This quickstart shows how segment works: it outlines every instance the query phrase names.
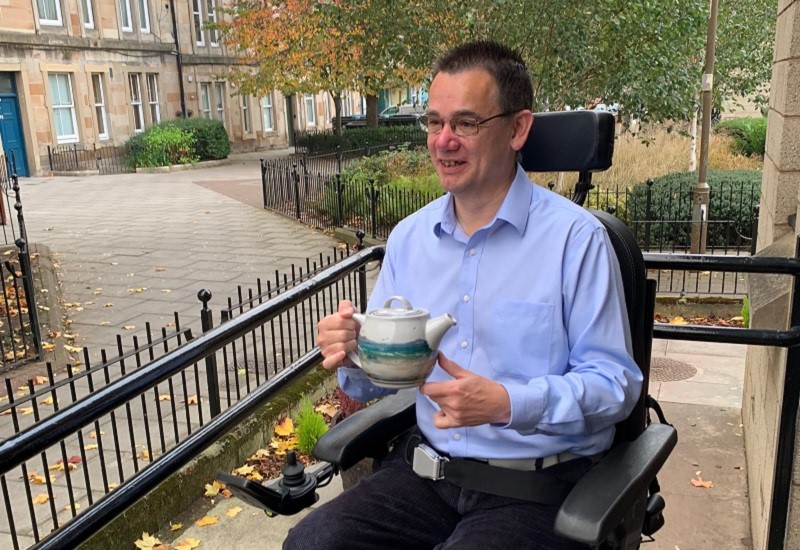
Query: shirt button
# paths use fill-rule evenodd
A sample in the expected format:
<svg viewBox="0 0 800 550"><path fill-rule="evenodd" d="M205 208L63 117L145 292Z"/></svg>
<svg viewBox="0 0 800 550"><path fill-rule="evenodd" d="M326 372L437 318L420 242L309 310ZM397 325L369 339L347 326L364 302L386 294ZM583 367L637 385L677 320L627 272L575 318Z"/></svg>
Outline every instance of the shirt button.
<svg viewBox="0 0 800 550"><path fill-rule="evenodd" d="M460 343L460 347L463 348L467 348L468 344L467 341L463 341Z"/></svg>
<svg viewBox="0 0 800 550"><path fill-rule="evenodd" d="M463 300L465 302L469 302L470 300L470 296L468 295L464 295Z"/></svg>
<svg viewBox="0 0 800 550"><path fill-rule="evenodd" d="M469 250L470 257L471 256L475 256L477 252L475 248L473 248Z"/></svg>
<svg viewBox="0 0 800 550"><path fill-rule="evenodd" d="M458 441L462 438L461 437L460 433L456 433L453 435L453 439L457 441Z"/></svg>

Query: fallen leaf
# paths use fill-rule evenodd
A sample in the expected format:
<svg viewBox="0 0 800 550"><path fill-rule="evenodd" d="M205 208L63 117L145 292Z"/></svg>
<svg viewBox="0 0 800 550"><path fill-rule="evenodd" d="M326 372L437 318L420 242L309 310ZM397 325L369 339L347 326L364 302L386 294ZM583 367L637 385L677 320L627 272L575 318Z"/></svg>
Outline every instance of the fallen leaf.
<svg viewBox="0 0 800 550"><path fill-rule="evenodd" d="M93 293L94 295L98 295L102 293L102 288L97 288Z"/></svg>
<svg viewBox="0 0 800 550"><path fill-rule="evenodd" d="M49 383L49 381L48 377L44 376L35 376L33 380L33 384L36 385L44 385Z"/></svg>
<svg viewBox="0 0 800 550"><path fill-rule="evenodd" d="M113 307L113 303L108 302L110 303L106 303L102 306L105 307Z"/></svg>
<svg viewBox="0 0 800 550"><path fill-rule="evenodd" d="M127 292L130 293L134 293L136 294L144 292L146 289L147 291L147 287L142 287L140 288L131 288L127 289Z"/></svg>
<svg viewBox="0 0 800 550"><path fill-rule="evenodd" d="M109 326L110 324L110 322L108 321L101 321L100 324L100 326Z"/></svg>
<svg viewBox="0 0 800 550"><path fill-rule="evenodd" d="M32 499L32 502L36 504L42 504L49 501L50 497L46 493L42 493Z"/></svg>
<svg viewBox="0 0 800 550"><path fill-rule="evenodd" d="M134 330L136 327L133 325L126 325L122 327L125 330Z"/></svg>
<svg viewBox="0 0 800 550"><path fill-rule="evenodd" d="M141 550L152 550L158 545L162 544L160 540L156 537L146 532L142 532L142 537L134 542L136 547Z"/></svg>
<svg viewBox="0 0 800 550"><path fill-rule="evenodd" d="M150 457L148 450L143 450L139 453L139 457L145 460L148 460Z"/></svg>
<svg viewBox="0 0 800 550"><path fill-rule="evenodd" d="M34 471L30 471L28 475L29 481L30 481L35 484L45 484L47 479L43 476Z"/></svg>
<svg viewBox="0 0 800 550"><path fill-rule="evenodd" d="M709 481L705 481L700 477L698 475L697 479L691 479L691 484L696 487L701 488L709 489L714 487L713 482Z"/></svg>
<svg viewBox="0 0 800 550"><path fill-rule="evenodd" d="M20 407L18 410L21 415L28 415L33 413L33 407Z"/></svg>
<svg viewBox="0 0 800 550"><path fill-rule="evenodd" d="M89 432L88 437L91 439L97 439L98 432L94 431L90 431L92 432ZM100 430L99 435L103 435L106 433Z"/></svg>
<svg viewBox="0 0 800 550"><path fill-rule="evenodd" d="M109 489L112 490L118 487L119 485L118 483L112 482L113 483L109 483Z"/></svg>
<svg viewBox="0 0 800 550"><path fill-rule="evenodd" d="M215 516L205 516L195 522L195 526L202 527L212 525L217 523L219 518Z"/></svg>
<svg viewBox="0 0 800 550"><path fill-rule="evenodd" d="M120 264L117 262L111 262L111 265L116 266Z"/></svg>
<svg viewBox="0 0 800 550"><path fill-rule="evenodd" d="M74 353L81 353L83 350L83 348L75 346L65 344L63 347L68 351Z"/></svg>
<svg viewBox="0 0 800 550"><path fill-rule="evenodd" d="M197 405L199 401L197 396L195 395L191 396L189 396L185 402L190 405Z"/></svg>
<svg viewBox="0 0 800 550"><path fill-rule="evenodd" d="M98 449L98 444L90 444L85 446L84 445L84 450L87 451L94 450Z"/></svg>
<svg viewBox="0 0 800 550"><path fill-rule="evenodd" d="M338 411L338 407L332 403L324 403L315 407L316 411L326 415L329 417L333 417Z"/></svg>
<svg viewBox="0 0 800 550"><path fill-rule="evenodd" d="M54 401L52 396L50 396L39 402L43 405L52 405Z"/></svg>
<svg viewBox="0 0 800 550"><path fill-rule="evenodd" d="M243 509L240 507L236 506L229 509L225 512L225 515L230 518L232 518L239 514Z"/></svg>
<svg viewBox="0 0 800 550"><path fill-rule="evenodd" d="M288 436L294 434L294 427L292 419L288 417L285 417L276 425L275 430L275 434L281 436Z"/></svg>
<svg viewBox="0 0 800 550"><path fill-rule="evenodd" d="M64 509L66 511L76 511L81 508L81 505L79 503L75 503L74 506L74 507L69 505L65 506Z"/></svg>
<svg viewBox="0 0 800 550"><path fill-rule="evenodd" d="M674 317L669 320L669 324L676 325L687 325L689 324L684 318L680 316L675 316L677 317Z"/></svg>
<svg viewBox="0 0 800 550"><path fill-rule="evenodd" d="M51 352L55 350L55 346L51 343L47 342L43 342L42 345L42 349L46 352Z"/></svg>
<svg viewBox="0 0 800 550"><path fill-rule="evenodd" d="M162 272L166 271L166 268L162 267L158 266L160 267L156 267L153 269L157 272Z"/></svg>
<svg viewBox="0 0 800 550"><path fill-rule="evenodd" d="M171 401L171 396L168 394L162 394L158 396L159 401Z"/></svg>
<svg viewBox="0 0 800 550"><path fill-rule="evenodd" d="M68 460L68 463L74 465L80 464L82 461L81 457L77 455L73 455L75 456L71 456Z"/></svg>
<svg viewBox="0 0 800 550"><path fill-rule="evenodd" d="M200 540L192 538L189 538L178 541L174 544L174 550L192 550L200 546Z"/></svg>
<svg viewBox="0 0 800 550"><path fill-rule="evenodd" d="M224 488L224 485L218 481L214 480L211 484L205 484L205 491L204 496L209 497L214 497L218 495L220 491Z"/></svg>
<svg viewBox="0 0 800 550"><path fill-rule="evenodd" d="M172 532L177 531L183 528L183 527L182 523L170 523L170 529Z"/></svg>
<svg viewBox="0 0 800 550"><path fill-rule="evenodd" d="M172 291L169 289L162 289L161 292L165 293L169 293Z"/></svg>

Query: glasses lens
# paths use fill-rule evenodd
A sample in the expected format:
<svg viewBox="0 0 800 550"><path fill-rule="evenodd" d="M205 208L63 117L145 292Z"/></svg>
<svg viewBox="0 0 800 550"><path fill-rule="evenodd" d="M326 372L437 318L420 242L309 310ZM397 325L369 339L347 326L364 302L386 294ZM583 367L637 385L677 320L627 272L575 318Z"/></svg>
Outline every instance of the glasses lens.
<svg viewBox="0 0 800 550"><path fill-rule="evenodd" d="M423 115L418 118L418 123L421 128L422 129L427 132L429 132L429 122L428 117L427 115Z"/></svg>
<svg viewBox="0 0 800 550"><path fill-rule="evenodd" d="M472 118L456 118L451 121L451 124L455 134L463 137L474 135L478 133L479 124L478 121Z"/></svg>

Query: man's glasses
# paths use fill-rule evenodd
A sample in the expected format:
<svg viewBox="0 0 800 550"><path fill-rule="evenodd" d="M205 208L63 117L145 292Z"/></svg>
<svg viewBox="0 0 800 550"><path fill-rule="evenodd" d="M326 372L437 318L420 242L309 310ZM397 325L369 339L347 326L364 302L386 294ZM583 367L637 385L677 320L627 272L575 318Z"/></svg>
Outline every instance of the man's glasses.
<svg viewBox="0 0 800 550"><path fill-rule="evenodd" d="M458 116L451 118L448 122L436 116L430 115L424 115L418 118L418 122L421 128L429 134L439 134L447 122L454 134L461 137L466 137L473 136L477 134L481 125L494 119L511 115L518 111L512 110L495 115L482 120L467 116Z"/></svg>

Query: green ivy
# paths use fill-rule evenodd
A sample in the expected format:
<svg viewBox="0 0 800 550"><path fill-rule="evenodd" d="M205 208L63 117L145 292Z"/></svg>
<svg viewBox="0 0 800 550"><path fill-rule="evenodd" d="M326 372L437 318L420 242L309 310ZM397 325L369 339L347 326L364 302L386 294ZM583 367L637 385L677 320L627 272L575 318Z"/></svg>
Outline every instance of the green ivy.
<svg viewBox="0 0 800 550"><path fill-rule="evenodd" d="M196 157L194 153L195 138L192 134L170 124L154 125L146 131L131 138L126 144L126 148L128 155L129 163L137 167L150 167L167 166L177 164L186 164L196 161Z"/></svg>

